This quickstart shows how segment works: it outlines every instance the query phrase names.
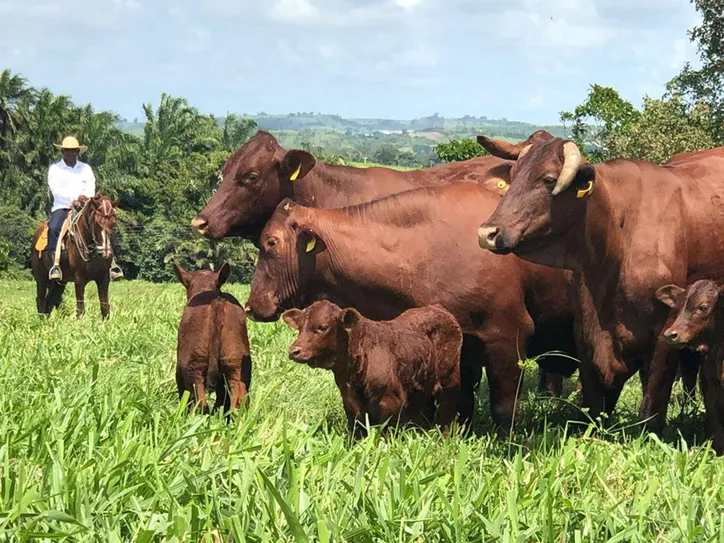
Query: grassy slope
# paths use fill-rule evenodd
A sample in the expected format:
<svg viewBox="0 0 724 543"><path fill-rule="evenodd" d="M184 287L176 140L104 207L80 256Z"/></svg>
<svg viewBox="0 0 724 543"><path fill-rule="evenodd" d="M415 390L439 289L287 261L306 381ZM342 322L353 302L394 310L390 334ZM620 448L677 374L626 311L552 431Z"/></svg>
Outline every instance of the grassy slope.
<svg viewBox="0 0 724 543"><path fill-rule="evenodd" d="M653 437L625 437L621 431L594 436L564 426L563 421L576 410L566 402L534 398L530 374L512 442L501 442L492 438L484 383L477 415L476 437L464 440L408 431L386 441L374 435L354 445L348 444L339 396L329 373L293 365L285 355L294 335L283 324L250 324L254 365L251 412L227 427L219 417L187 416L179 410L174 381L176 328L185 297L181 285L113 284L111 293L112 319L100 324L95 288L88 288L88 316L79 322L70 316L74 297L69 289L63 312L44 322L35 316L32 282L0 282L0 382L4 383L0 405L0 541L27 541L34 535L72 541L196 541L215 530L246 541L724 541L724 461L713 459L707 448L685 449L676 437L681 429L691 443L701 435L701 412L690 419L680 413L678 386L664 443ZM619 427L634 419L640 395L637 378L625 390L618 416ZM244 302L248 287L234 285L228 289Z"/></svg>

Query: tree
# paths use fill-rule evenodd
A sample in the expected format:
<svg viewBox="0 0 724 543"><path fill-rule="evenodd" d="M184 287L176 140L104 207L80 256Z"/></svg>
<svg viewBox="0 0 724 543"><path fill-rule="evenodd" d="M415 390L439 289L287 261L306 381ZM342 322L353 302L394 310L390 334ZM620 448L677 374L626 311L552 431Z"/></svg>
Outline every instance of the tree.
<svg viewBox="0 0 724 543"><path fill-rule="evenodd" d="M465 138L461 139L454 139L449 142L436 145L433 149L438 158L446 162L461 161L470 159L479 156L484 156L488 154L486 150L473 138Z"/></svg>
<svg viewBox="0 0 724 543"><path fill-rule="evenodd" d="M711 120L709 130L714 141L719 145L724 145L724 0L691 0L702 17L702 22L689 31L690 40L696 43L702 67L696 70L687 62L681 73L666 86L671 95L680 95L685 98L690 109L702 106L710 109Z"/></svg>
<svg viewBox="0 0 724 543"><path fill-rule="evenodd" d="M18 115L17 106L20 101L32 98L33 91L27 87L27 80L19 75L14 75L7 69L0 73L0 149L4 149L8 147L9 140L15 133L17 129Z"/></svg>
<svg viewBox="0 0 724 543"><path fill-rule="evenodd" d="M236 116L238 115L228 114L224 123L222 139L225 149L230 152L234 152L244 144L252 135L258 126L255 120L249 118Z"/></svg>
<svg viewBox="0 0 724 543"><path fill-rule="evenodd" d="M570 123L572 138L590 161L600 161L612 158L607 142L610 134L617 130L625 130L627 126L638 119L639 113L632 104L621 98L618 92L612 88L595 84L590 86L589 94L584 102L576 107L572 112L560 112L561 122L565 125Z"/></svg>

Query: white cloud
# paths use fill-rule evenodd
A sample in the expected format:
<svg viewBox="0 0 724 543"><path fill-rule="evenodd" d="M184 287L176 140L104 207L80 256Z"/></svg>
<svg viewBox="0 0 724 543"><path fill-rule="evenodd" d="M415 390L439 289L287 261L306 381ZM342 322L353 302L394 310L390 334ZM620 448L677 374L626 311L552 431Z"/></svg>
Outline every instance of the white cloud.
<svg viewBox="0 0 724 543"><path fill-rule="evenodd" d="M395 4L407 10L411 10L416 6L421 3L422 0L393 0Z"/></svg>

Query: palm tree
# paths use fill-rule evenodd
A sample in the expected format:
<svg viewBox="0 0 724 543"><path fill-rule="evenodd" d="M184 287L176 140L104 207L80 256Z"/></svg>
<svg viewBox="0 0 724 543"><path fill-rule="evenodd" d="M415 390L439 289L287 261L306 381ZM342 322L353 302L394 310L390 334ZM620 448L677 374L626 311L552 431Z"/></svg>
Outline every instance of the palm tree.
<svg viewBox="0 0 724 543"><path fill-rule="evenodd" d="M13 75L8 68L0 74L0 149L7 148L10 138L17 132L17 107L19 102L23 100L31 100L33 97L33 90L27 86L27 80L19 75Z"/></svg>

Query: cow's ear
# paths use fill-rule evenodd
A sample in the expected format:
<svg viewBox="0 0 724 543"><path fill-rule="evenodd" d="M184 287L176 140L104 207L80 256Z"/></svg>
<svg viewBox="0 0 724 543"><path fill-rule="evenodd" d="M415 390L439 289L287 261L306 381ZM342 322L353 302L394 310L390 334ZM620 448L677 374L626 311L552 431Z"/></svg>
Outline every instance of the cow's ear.
<svg viewBox="0 0 724 543"><path fill-rule="evenodd" d="M677 302L680 296L684 293L684 289L675 285L668 285L658 288L655 294L657 299L672 309L676 308Z"/></svg>
<svg viewBox="0 0 724 543"><path fill-rule="evenodd" d="M174 272L178 279L185 287L189 287L190 274L184 270L181 266L174 262L173 265Z"/></svg>
<svg viewBox="0 0 724 543"><path fill-rule="evenodd" d="M301 325L301 320L303 316L303 312L300 310L295 308L285 311L281 316L282 320L290 326L293 330L299 330Z"/></svg>
<svg viewBox="0 0 724 543"><path fill-rule="evenodd" d="M299 233L298 240L298 245L303 253L316 255L326 250L327 246L320 236L313 230L309 228L302 228Z"/></svg>
<svg viewBox="0 0 724 543"><path fill-rule="evenodd" d="M576 192L577 198L583 198L589 195L594 191L596 182L596 172L594 166L588 163L583 163L579 168L574 179L573 188Z"/></svg>
<svg viewBox="0 0 724 543"><path fill-rule="evenodd" d="M230 274L230 268L229 263L225 262L220 269L217 275L217 288L219 288L227 281Z"/></svg>
<svg viewBox="0 0 724 543"><path fill-rule="evenodd" d="M348 332L354 327L355 327L361 318L361 314L357 310L353 308L348 308L343 311L341 321L342 327Z"/></svg>
<svg viewBox="0 0 724 543"><path fill-rule="evenodd" d="M315 165L316 161L313 155L303 150L289 150L282 160L280 166L280 174L282 178L291 181L295 181L304 178Z"/></svg>

